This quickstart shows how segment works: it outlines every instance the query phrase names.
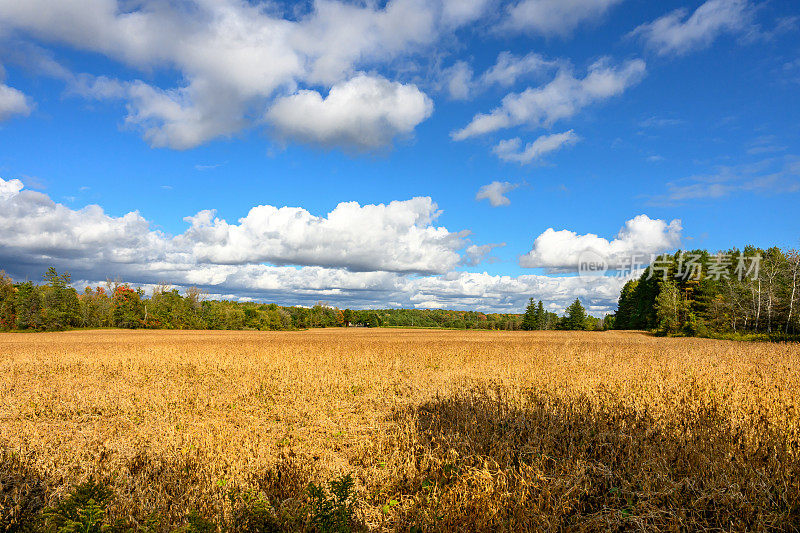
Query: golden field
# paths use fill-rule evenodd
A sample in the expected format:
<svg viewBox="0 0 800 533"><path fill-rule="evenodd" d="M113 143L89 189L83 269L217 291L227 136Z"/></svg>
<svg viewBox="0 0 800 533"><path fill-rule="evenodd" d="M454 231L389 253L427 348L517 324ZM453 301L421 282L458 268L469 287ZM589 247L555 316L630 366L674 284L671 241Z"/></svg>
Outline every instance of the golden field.
<svg viewBox="0 0 800 533"><path fill-rule="evenodd" d="M237 498L229 495L251 493L266 501L277 525L286 530L310 529L307 486L349 473L353 476L354 529L415 531L530 530L800 530L800 347L796 344L769 344L682 338L658 338L635 332L499 332L406 330L350 328L288 332L133 331L109 330L0 335L0 500L7 523L27 506L51 505L88 476L109 481L115 494L109 513L136 526L160 516L156 529L171 531L193 510L229 529L236 529Z"/></svg>

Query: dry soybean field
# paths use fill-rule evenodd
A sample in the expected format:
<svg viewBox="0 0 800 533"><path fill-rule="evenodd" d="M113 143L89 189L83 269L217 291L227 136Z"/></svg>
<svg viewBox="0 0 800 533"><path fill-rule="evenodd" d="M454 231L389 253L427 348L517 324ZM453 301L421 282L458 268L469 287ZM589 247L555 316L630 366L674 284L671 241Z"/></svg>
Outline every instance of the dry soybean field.
<svg viewBox="0 0 800 533"><path fill-rule="evenodd" d="M142 531L398 530L402 531L545 530L723 530L790 531L800 529L800 348L796 345L653 337L637 332L481 332L349 328L292 332L96 331L0 334L0 530L15 531L30 517L64 502L75 486L90 480L110 489L104 522Z"/></svg>

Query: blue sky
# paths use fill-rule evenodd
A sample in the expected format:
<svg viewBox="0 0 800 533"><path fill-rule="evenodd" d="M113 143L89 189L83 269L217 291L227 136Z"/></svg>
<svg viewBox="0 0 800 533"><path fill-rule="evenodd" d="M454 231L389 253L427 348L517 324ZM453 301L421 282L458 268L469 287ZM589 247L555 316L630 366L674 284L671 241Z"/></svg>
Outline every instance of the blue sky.
<svg viewBox="0 0 800 533"><path fill-rule="evenodd" d="M587 248L615 258L697 247L714 250L746 245L797 247L800 236L796 207L800 196L800 8L791 1L648 2L637 0L474 0L282 3L210 2L0 1L0 180L0 266L17 278L37 279L48 264L71 271L78 285L115 277L146 286L161 281L202 287L214 296L305 304L321 301L348 307L408 306L520 311L529 296L545 299L557 311L579 296L595 315L613 310L621 281L612 276L588 280L565 274Z"/></svg>

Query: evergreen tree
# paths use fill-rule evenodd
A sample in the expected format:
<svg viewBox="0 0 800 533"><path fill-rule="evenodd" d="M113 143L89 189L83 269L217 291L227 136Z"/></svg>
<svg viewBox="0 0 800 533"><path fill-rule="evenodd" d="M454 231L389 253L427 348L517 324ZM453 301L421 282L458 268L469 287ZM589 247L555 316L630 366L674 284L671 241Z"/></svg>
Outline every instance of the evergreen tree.
<svg viewBox="0 0 800 533"><path fill-rule="evenodd" d="M542 330L547 329L547 320L546 313L544 309L543 303L540 299L538 303L536 310L535 317L536 330Z"/></svg>
<svg viewBox="0 0 800 533"><path fill-rule="evenodd" d="M69 272L59 276L54 267L50 267L44 276L47 285L42 288L43 296L43 324L46 329L57 330L80 325L80 304L77 293L74 288L70 286L71 278Z"/></svg>
<svg viewBox="0 0 800 533"><path fill-rule="evenodd" d="M529 331L538 329L536 311L537 313L536 305L533 298L530 298L524 314L521 326L523 330Z"/></svg>
<svg viewBox="0 0 800 533"><path fill-rule="evenodd" d="M579 299L577 299L567 308L563 323L563 329L572 330L585 330L587 327L587 314Z"/></svg>
<svg viewBox="0 0 800 533"><path fill-rule="evenodd" d="M634 296L638 281L636 280L628 280L622 288L618 303L618 308L615 317L614 327L617 329L630 329L630 326L635 305Z"/></svg>

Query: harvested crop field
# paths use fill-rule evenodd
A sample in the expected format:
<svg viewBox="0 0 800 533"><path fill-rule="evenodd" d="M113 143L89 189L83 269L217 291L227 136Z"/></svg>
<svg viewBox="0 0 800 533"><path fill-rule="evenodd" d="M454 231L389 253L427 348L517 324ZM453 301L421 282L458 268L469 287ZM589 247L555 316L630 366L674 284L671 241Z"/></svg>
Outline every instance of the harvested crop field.
<svg viewBox="0 0 800 533"><path fill-rule="evenodd" d="M90 479L104 481L113 491L106 519L134 529L168 531L192 525L198 515L220 530L323 530L330 526L320 501L335 501L328 483L350 474L353 482L342 505L345 527L360 530L470 531L475 530L796 530L800 528L800 352L798 345L655 337L635 332L487 332L340 328L292 332L132 331L115 330L0 334L0 530L10 530L63 499L75 485ZM262 525L253 527L254 512Z"/></svg>

